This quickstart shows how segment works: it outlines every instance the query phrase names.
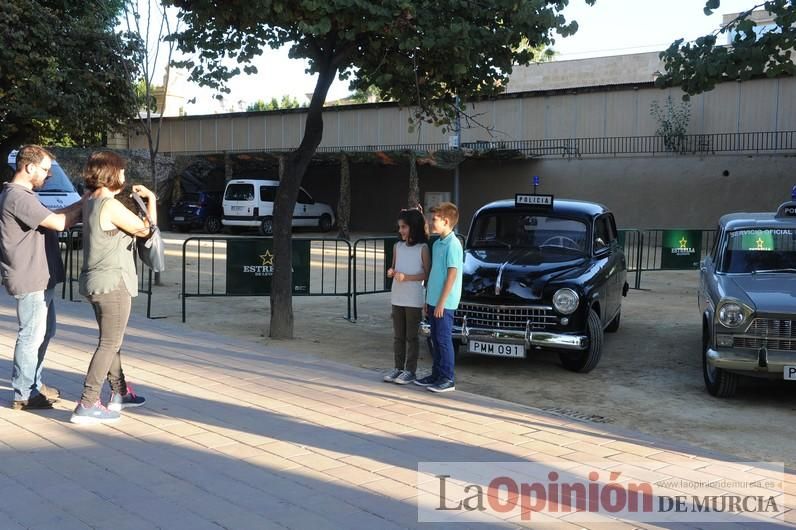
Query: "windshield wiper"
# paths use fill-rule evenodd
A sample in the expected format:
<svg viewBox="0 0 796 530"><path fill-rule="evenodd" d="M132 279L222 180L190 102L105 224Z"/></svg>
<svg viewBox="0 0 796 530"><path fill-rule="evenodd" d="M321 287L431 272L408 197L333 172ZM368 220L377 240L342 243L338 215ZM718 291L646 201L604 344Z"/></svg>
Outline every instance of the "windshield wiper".
<svg viewBox="0 0 796 530"><path fill-rule="evenodd" d="M765 269L755 270L752 272L753 274L762 273L796 273L796 268L783 268L779 269Z"/></svg>

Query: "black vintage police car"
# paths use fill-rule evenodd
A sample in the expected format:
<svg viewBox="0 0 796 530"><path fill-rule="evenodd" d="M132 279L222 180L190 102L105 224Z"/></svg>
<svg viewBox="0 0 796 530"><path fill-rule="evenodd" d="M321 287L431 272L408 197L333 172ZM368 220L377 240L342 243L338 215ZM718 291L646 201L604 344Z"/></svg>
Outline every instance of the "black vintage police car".
<svg viewBox="0 0 796 530"><path fill-rule="evenodd" d="M588 372L597 365L601 355L604 331L613 332L619 328L622 297L627 294L626 259L618 240L614 215L602 205L583 201L556 199L549 195L518 195L512 200L497 201L483 206L474 216L465 246L461 303L455 314L453 337L468 353L506 357L525 357L531 349L548 349L558 351L562 364L571 371Z"/></svg>
<svg viewBox="0 0 796 530"><path fill-rule="evenodd" d="M702 321L702 360L705 385L710 394L719 397L729 397L735 393L740 375L796 381L796 187L793 188L791 201L783 204L774 212L726 214L720 219L714 247L701 265L698 299Z"/></svg>

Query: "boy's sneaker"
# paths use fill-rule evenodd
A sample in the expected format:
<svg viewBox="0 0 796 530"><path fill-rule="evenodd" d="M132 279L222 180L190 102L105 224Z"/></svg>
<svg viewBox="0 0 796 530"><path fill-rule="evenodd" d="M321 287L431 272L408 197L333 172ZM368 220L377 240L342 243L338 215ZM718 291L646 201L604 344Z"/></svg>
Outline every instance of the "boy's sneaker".
<svg viewBox="0 0 796 530"><path fill-rule="evenodd" d="M76 424L87 424L110 423L117 422L120 418L119 412L112 411L102 405L99 400L92 405L88 407L79 402L69 421Z"/></svg>
<svg viewBox="0 0 796 530"><path fill-rule="evenodd" d="M53 407L52 402L46 398L43 394L39 393L27 400L14 400L12 406L13 410L31 410L52 409Z"/></svg>
<svg viewBox="0 0 796 530"><path fill-rule="evenodd" d="M404 371L393 381L397 384L403 385L408 384L416 380L416 377L414 373L408 371Z"/></svg>
<svg viewBox="0 0 796 530"><path fill-rule="evenodd" d="M395 382L398 377L402 374L402 370L396 368L392 370L387 374L383 377L383 381L386 382Z"/></svg>
<svg viewBox="0 0 796 530"><path fill-rule="evenodd" d="M131 385L127 385L127 393L123 395L112 392L107 408L112 411L120 411L125 408L138 407L142 405L146 402L145 398L136 394L133 390Z"/></svg>
<svg viewBox="0 0 796 530"><path fill-rule="evenodd" d="M425 387L429 387L435 384L438 378L432 375L430 375L419 379L415 379L414 384Z"/></svg>
<svg viewBox="0 0 796 530"><path fill-rule="evenodd" d="M455 386L454 382L448 379L441 378L436 384L428 387L428 390L437 393L449 392L455 390Z"/></svg>

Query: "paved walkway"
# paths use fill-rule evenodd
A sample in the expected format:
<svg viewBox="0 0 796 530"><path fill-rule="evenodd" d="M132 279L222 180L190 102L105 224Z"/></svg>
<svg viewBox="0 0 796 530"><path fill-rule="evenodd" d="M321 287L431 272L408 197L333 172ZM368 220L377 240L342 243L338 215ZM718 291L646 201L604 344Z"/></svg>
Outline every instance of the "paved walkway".
<svg viewBox="0 0 796 530"><path fill-rule="evenodd" d="M418 494L439 489L436 479L418 481L418 461L486 462L555 461L560 468L575 472L585 465L622 473L622 480L655 482L664 479L733 478L750 466L721 462L729 458L632 432L548 415L533 409L461 392L436 396L414 385L403 387L381 383L375 373L253 343L195 331L172 322L132 316L123 354L126 376L148 400L147 406L127 412L116 426L76 426L68 423L96 338L96 326L88 304L58 301L59 325L45 364L45 383L59 387L64 395L53 411L23 412L9 408L11 360L16 328L13 300L4 294L0 296L0 528L71 529L265 529L272 528L320 529L471 528L465 512L456 523L418 523ZM534 513L530 524L516 512L491 520L497 525L566 528L655 528L650 524L623 524L609 518L584 522L581 513L562 513L560 517ZM782 513L772 527L796 520L792 497L777 497ZM761 527L759 521L743 515L739 527ZM786 475L786 488L796 489L795 475ZM751 469L757 475L778 477L768 469ZM660 524L656 527L691 528L688 524Z"/></svg>

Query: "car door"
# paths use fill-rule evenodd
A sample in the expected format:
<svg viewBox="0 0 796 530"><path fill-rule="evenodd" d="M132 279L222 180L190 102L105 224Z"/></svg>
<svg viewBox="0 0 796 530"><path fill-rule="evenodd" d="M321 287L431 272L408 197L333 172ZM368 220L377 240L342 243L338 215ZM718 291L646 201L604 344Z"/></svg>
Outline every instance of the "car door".
<svg viewBox="0 0 796 530"><path fill-rule="evenodd" d="M618 238L618 232L613 214L609 213L605 216L607 217L611 251L613 259L613 290L611 295L614 299L615 312L620 310L624 291L624 287L627 282L627 266L626 257Z"/></svg>
<svg viewBox="0 0 796 530"><path fill-rule="evenodd" d="M300 187L296 204L294 208L294 226L313 226L317 225L317 215L313 216L312 206L314 202L304 189Z"/></svg>
<svg viewBox="0 0 796 530"><path fill-rule="evenodd" d="M619 302L615 292L619 266L616 252L612 249L610 221L607 215L603 214L594 221L593 248L595 259L599 264L598 283L597 289L602 310L603 325L611 320L617 311Z"/></svg>

